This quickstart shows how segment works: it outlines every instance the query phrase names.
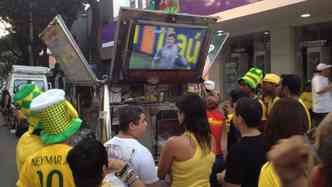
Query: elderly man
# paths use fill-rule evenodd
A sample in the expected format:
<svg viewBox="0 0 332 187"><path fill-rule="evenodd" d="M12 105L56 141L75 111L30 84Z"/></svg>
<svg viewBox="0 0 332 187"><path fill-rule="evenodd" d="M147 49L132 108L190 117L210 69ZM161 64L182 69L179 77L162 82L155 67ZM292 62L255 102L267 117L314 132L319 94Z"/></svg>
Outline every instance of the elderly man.
<svg viewBox="0 0 332 187"><path fill-rule="evenodd" d="M331 69L332 65L328 65L323 63L319 63L317 67L317 72L314 76L312 80L312 84L313 104L313 110L314 114L315 124L319 124L326 115L330 112L332 112L332 85L329 81L329 77L331 74Z"/></svg>

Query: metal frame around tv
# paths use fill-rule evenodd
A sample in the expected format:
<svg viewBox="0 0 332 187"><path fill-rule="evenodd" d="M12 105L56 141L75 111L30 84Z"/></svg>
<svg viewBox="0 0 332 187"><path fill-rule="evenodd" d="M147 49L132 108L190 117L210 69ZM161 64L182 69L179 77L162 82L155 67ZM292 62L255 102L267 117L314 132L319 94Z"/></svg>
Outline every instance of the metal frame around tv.
<svg viewBox="0 0 332 187"><path fill-rule="evenodd" d="M177 81L176 79L163 80L160 82L167 83L180 83L199 82L202 74L209 48L215 29L214 27L216 23L217 19L212 17L197 16L186 14L169 14L159 11L154 11L137 9L127 8L122 8L119 15L118 24L116 33L115 48L113 55L111 69L111 81L117 83L122 82L126 83L135 82L145 82L148 76L160 76L160 73L167 75L169 77L179 77ZM131 51L130 45L132 40L133 34L135 31L135 26L138 22L153 23L161 25L177 27L183 26L197 28L207 28L206 36L201 47L201 52L199 57L199 61L204 63L199 63L195 70L190 71L186 70L129 70L129 54ZM142 78L141 75L147 76Z"/></svg>

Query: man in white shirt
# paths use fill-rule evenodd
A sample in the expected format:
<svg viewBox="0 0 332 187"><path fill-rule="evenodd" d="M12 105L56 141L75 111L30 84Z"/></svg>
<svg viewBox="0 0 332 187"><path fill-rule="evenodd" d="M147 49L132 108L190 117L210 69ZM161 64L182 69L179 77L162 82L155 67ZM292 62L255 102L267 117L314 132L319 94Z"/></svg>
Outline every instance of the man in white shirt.
<svg viewBox="0 0 332 187"><path fill-rule="evenodd" d="M118 135L105 143L105 146L108 151L108 155L109 159L117 159L122 160L126 162L135 170L137 174L147 187L154 187L159 186L157 174L153 157L149 150L147 148L137 141L137 139L143 138L147 124L145 117L144 110L140 107L131 105L120 108L119 113L120 131Z"/></svg>
<svg viewBox="0 0 332 187"><path fill-rule="evenodd" d="M328 65L323 63L321 63L317 65L317 72L314 76L312 80L312 86L313 104L313 108L315 124L318 125L326 115L330 112L332 112L332 85L329 81L329 77L331 73L330 69L331 69L332 65Z"/></svg>

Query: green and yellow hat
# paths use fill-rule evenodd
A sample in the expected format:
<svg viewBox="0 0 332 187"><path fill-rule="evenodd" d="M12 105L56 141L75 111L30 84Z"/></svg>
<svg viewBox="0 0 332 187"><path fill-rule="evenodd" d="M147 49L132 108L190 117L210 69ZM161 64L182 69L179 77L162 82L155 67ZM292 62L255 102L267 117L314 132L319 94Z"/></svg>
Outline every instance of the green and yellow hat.
<svg viewBox="0 0 332 187"><path fill-rule="evenodd" d="M51 89L40 95L34 99L31 104L31 111L36 112L43 126L40 137L44 144L52 144L59 143L63 142L68 139L80 129L81 124L82 120L78 117L77 112L73 106L69 102L65 100L65 91L58 89Z"/></svg>
<svg viewBox="0 0 332 187"><path fill-rule="evenodd" d="M30 109L30 105L33 99L41 94L42 92L40 88L34 84L26 84L15 94L14 99L14 103L21 108L20 109L20 110L25 117L27 117L30 129L32 130L38 127L39 121L39 119L32 113Z"/></svg>
<svg viewBox="0 0 332 187"><path fill-rule="evenodd" d="M14 99L14 103L22 108L26 109L30 109L30 105L33 99L38 96L42 93L41 89L34 84L26 84L15 94Z"/></svg>
<svg viewBox="0 0 332 187"><path fill-rule="evenodd" d="M243 81L243 82L251 88L254 89L256 89L259 83L262 81L263 77L263 71L261 69L255 68L251 68L244 76L239 79L239 82Z"/></svg>

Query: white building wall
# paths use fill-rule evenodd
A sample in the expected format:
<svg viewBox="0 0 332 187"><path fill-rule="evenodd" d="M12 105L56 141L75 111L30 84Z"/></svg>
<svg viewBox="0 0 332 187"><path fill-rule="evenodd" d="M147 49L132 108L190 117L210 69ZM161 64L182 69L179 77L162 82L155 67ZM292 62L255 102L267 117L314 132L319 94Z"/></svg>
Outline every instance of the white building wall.
<svg viewBox="0 0 332 187"><path fill-rule="evenodd" d="M301 65L299 64L297 65L296 59L295 57L296 53L296 49L295 34L294 29L291 27L275 27L271 29L271 72L279 74L300 73L301 71Z"/></svg>

